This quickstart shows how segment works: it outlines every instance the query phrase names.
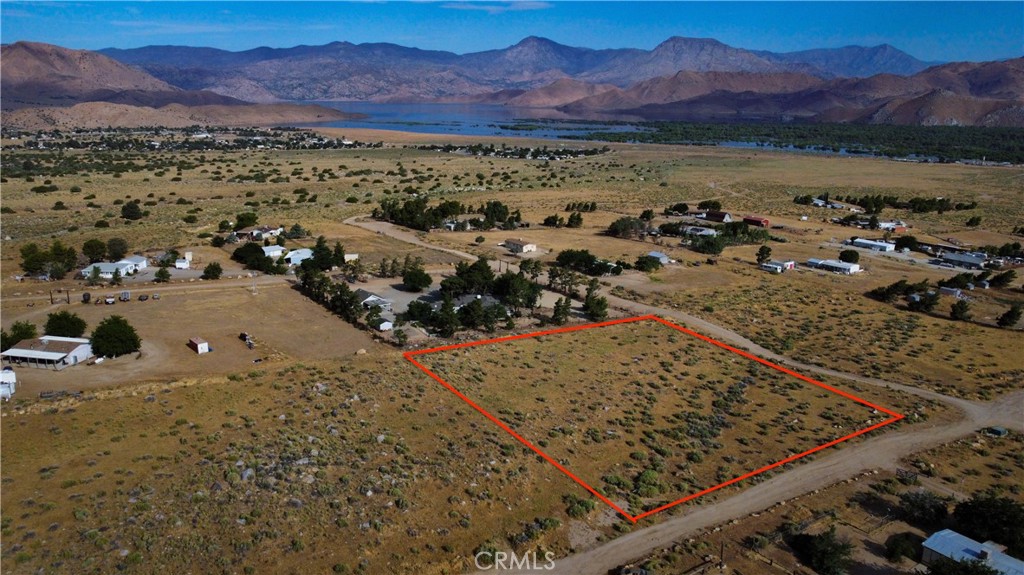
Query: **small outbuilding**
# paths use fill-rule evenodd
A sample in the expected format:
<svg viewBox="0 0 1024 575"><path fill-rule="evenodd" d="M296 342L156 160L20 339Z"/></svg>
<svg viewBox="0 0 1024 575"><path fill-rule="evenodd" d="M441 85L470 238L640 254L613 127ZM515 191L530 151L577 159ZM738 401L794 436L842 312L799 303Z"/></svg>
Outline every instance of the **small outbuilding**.
<svg viewBox="0 0 1024 575"><path fill-rule="evenodd" d="M672 262L670 257L662 252L656 251L651 251L646 256L657 259L662 265L666 265Z"/></svg>
<svg viewBox="0 0 1024 575"><path fill-rule="evenodd" d="M749 215L744 217L742 221L750 226L761 227L765 228L769 227L770 223L769 219L761 216Z"/></svg>
<svg viewBox="0 0 1024 575"><path fill-rule="evenodd" d="M734 221L732 215L727 212L717 211L708 211L703 213L703 219L710 221L722 223L730 223Z"/></svg>
<svg viewBox="0 0 1024 575"><path fill-rule="evenodd" d="M537 248L536 244L530 243L520 238L518 239L506 239L503 244L506 249L513 253L521 253L536 252Z"/></svg>
<svg viewBox="0 0 1024 575"><path fill-rule="evenodd" d="M271 246L265 246L262 248L264 255L275 259L281 257L287 253L287 249L281 246L273 245Z"/></svg>
<svg viewBox="0 0 1024 575"><path fill-rule="evenodd" d="M392 320L385 317L378 317L374 319L369 321L369 325L378 331L384 332L385 331L389 331L393 329L394 325Z"/></svg>
<svg viewBox="0 0 1024 575"><path fill-rule="evenodd" d="M207 341L201 338L195 337L189 339L187 346L198 354L203 354L207 353L211 351L209 345Z"/></svg>

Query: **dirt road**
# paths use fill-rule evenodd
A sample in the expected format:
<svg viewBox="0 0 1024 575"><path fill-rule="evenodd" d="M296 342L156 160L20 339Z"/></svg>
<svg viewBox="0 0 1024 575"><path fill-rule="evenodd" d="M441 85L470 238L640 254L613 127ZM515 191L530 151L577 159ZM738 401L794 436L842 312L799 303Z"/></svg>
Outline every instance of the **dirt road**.
<svg viewBox="0 0 1024 575"><path fill-rule="evenodd" d="M695 331L797 371L817 373L866 384L894 389L925 398L940 401L961 411L964 418L953 424L916 425L912 428L884 434L858 444L841 446L759 484L745 487L740 493L714 504L686 508L686 513L648 527L643 527L588 550L557 560L555 570L544 572L571 575L599 575L704 529L766 509L778 503L876 469L894 469L905 456L963 437L983 427L998 425L1024 431L1024 390L1005 395L992 402L977 402L947 396L930 390L803 363L777 354L731 330L678 310L657 307L606 294L610 306L637 315L653 314L673 320ZM412 233L383 222L357 222L352 218L346 222L420 246L475 260L473 255L432 245L421 240Z"/></svg>

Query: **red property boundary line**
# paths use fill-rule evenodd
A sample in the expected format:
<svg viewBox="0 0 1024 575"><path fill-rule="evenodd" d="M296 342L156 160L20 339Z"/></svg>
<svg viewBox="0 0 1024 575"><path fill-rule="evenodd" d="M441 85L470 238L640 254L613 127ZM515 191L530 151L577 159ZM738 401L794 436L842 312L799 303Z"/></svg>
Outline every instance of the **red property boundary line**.
<svg viewBox="0 0 1024 575"><path fill-rule="evenodd" d="M903 419L905 416L761 358L653 315L641 316L542 331L438 347L403 353L406 359L509 434L634 524L646 517L781 466ZM556 334L647 320L654 321L754 361L851 400L889 415L889 419L765 466L714 486L637 515L631 515L537 447L414 358L419 355Z"/></svg>

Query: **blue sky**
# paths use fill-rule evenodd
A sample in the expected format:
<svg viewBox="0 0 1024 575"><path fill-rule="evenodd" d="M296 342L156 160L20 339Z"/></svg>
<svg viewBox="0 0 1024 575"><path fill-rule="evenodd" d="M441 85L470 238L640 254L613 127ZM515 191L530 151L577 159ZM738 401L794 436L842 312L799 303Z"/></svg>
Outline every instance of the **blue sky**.
<svg viewBox="0 0 1024 575"><path fill-rule="evenodd" d="M283 47L324 44L332 41L381 42L460 53L507 47L530 35L543 36L564 44L594 48L652 48L670 36L711 37L736 47L777 51L889 43L925 61L988 60L1024 56L1024 1L1002 2L573 2L557 1L319 2L21 2L5 0L0 5L0 41L7 43L28 39L77 49L128 48L159 44L207 46L239 51L260 46Z"/></svg>

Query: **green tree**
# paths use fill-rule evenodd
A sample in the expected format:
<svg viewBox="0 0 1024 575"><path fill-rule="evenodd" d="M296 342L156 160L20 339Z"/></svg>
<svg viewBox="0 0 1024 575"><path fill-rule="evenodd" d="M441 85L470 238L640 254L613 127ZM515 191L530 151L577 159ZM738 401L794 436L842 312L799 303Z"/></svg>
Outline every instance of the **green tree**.
<svg viewBox="0 0 1024 575"><path fill-rule="evenodd" d="M804 563L808 565L821 575L841 575L845 574L851 561L853 545L846 541L841 541L837 536L833 525L827 532L816 535L799 534L792 538L790 545Z"/></svg>
<svg viewBox="0 0 1024 575"><path fill-rule="evenodd" d="M976 227L980 225L982 220L981 216L973 216L966 221L966 227Z"/></svg>
<svg viewBox="0 0 1024 575"><path fill-rule="evenodd" d="M951 319L959 321L967 321L971 319L970 309L970 305L967 301L959 300L952 304L950 314Z"/></svg>
<svg viewBox="0 0 1024 575"><path fill-rule="evenodd" d="M237 231L249 227L255 226L258 221L258 215L253 212L244 212L236 215L236 221L234 225L234 230Z"/></svg>
<svg viewBox="0 0 1024 575"><path fill-rule="evenodd" d="M119 269L115 269L110 280L110 285L115 286L122 284L122 276ZM159 271L157 275L159 278Z"/></svg>
<svg viewBox="0 0 1024 575"><path fill-rule="evenodd" d="M55 336L79 338L85 333L87 326L86 322L76 314L66 311L62 311L49 314L43 331L48 335Z"/></svg>
<svg viewBox="0 0 1024 575"><path fill-rule="evenodd" d="M90 263L94 263L103 261L107 253L107 245L101 240L93 238L86 241L82 247L82 252L88 259Z"/></svg>
<svg viewBox="0 0 1024 575"><path fill-rule="evenodd" d="M331 262L334 267L341 268L346 265L344 248L340 241L336 241L332 251Z"/></svg>
<svg viewBox="0 0 1024 575"><path fill-rule="evenodd" d="M114 357L138 351L141 347L141 340L132 326L122 316L114 315L103 319L92 333L91 342L94 353L99 356L108 357Z"/></svg>
<svg viewBox="0 0 1024 575"><path fill-rule="evenodd" d="M918 246L918 242L915 236L906 235L897 238L895 242L895 250L903 250L904 248L912 250L916 250Z"/></svg>
<svg viewBox="0 0 1024 575"><path fill-rule="evenodd" d="M929 528L941 525L948 515L947 501L932 492L923 489L916 491L909 491L900 495L899 513L902 518L909 523L925 528Z"/></svg>
<svg viewBox="0 0 1024 575"><path fill-rule="evenodd" d="M116 237L114 238L110 238L107 242L107 257L112 261L122 260L128 253L129 245L127 241L122 238Z"/></svg>
<svg viewBox="0 0 1024 575"><path fill-rule="evenodd" d="M661 262L658 258L648 255L641 255L635 262L634 267L641 272L653 272L663 267Z"/></svg>
<svg viewBox="0 0 1024 575"><path fill-rule="evenodd" d="M10 332L4 331L0 331L1 340L0 343L0 351L4 351L21 341L27 339L32 339L37 337L37 330L35 325L27 321L19 321L12 324Z"/></svg>
<svg viewBox="0 0 1024 575"><path fill-rule="evenodd" d="M935 292L929 292L920 295L920 299L916 301L908 301L908 310L927 313L932 312L939 302L939 295Z"/></svg>
<svg viewBox="0 0 1024 575"><path fill-rule="evenodd" d="M993 276L989 281L992 288L1001 288L1009 286L1016 278L1017 276L1016 270L1010 269Z"/></svg>
<svg viewBox="0 0 1024 575"><path fill-rule="evenodd" d="M581 212L572 212L568 218L566 225L569 228L581 228L583 224L583 218Z"/></svg>
<svg viewBox="0 0 1024 575"><path fill-rule="evenodd" d="M997 323L998 327L1009 328L1013 328L1020 320L1024 311L1021 304L1013 304L1006 312L999 316Z"/></svg>
<svg viewBox="0 0 1024 575"><path fill-rule="evenodd" d="M221 278L223 271L221 264L217 262L211 262L205 267L200 279L205 280L216 280Z"/></svg>
<svg viewBox="0 0 1024 575"><path fill-rule="evenodd" d="M102 284L103 282L100 271L98 267L93 267L90 271L90 273L87 279L87 285L93 286Z"/></svg>
<svg viewBox="0 0 1024 575"><path fill-rule="evenodd" d="M454 308L454 303L451 296L445 295L444 300L440 309L434 318L435 324L439 334L443 337L450 338L462 327L457 313Z"/></svg>
<svg viewBox="0 0 1024 575"><path fill-rule="evenodd" d="M646 209L640 214L639 219L646 222L650 222L654 219L655 215L653 209Z"/></svg>
<svg viewBox="0 0 1024 575"><path fill-rule="evenodd" d="M415 292L420 292L427 288L432 284L432 277L420 267L411 267L402 275L403 285L409 290Z"/></svg>
<svg viewBox="0 0 1024 575"><path fill-rule="evenodd" d="M154 277L154 281L158 283L165 283L169 281L171 277L169 270L165 267L160 267L156 272Z"/></svg>
<svg viewBox="0 0 1024 575"><path fill-rule="evenodd" d="M319 236L312 250L312 255L310 259L315 267L320 270L325 271L330 270L333 265L333 254L327 243L325 236Z"/></svg>
<svg viewBox="0 0 1024 575"><path fill-rule="evenodd" d="M142 218L143 214L139 204L133 202L129 202L122 205L121 210L121 217L127 220L138 220Z"/></svg>
<svg viewBox="0 0 1024 575"><path fill-rule="evenodd" d="M954 510L953 517L958 531L967 536L978 541L993 541L1007 546L1008 553L1018 557L1024 555L1024 505L1009 498L984 493L975 496L970 500L958 504Z"/></svg>
<svg viewBox="0 0 1024 575"><path fill-rule="evenodd" d="M557 325L564 325L569 319L571 311L571 300L567 297L560 298L555 302L552 317L552 322Z"/></svg>
<svg viewBox="0 0 1024 575"><path fill-rule="evenodd" d="M770 247L766 245L762 245L759 249L756 256L756 260L758 264L763 264L769 261L772 255L772 251Z"/></svg>
<svg viewBox="0 0 1024 575"><path fill-rule="evenodd" d="M462 327L469 329L476 329L484 325L487 313L480 299L474 299L469 303L461 307L457 312L458 318Z"/></svg>
<svg viewBox="0 0 1024 575"><path fill-rule="evenodd" d="M721 210L722 206L721 202L717 200L705 200L698 203L698 209L704 211L710 210L711 211L717 211Z"/></svg>
<svg viewBox="0 0 1024 575"><path fill-rule="evenodd" d="M860 255L858 251L850 249L842 250L839 254L839 260L843 262L850 263L858 263L859 261Z"/></svg>

